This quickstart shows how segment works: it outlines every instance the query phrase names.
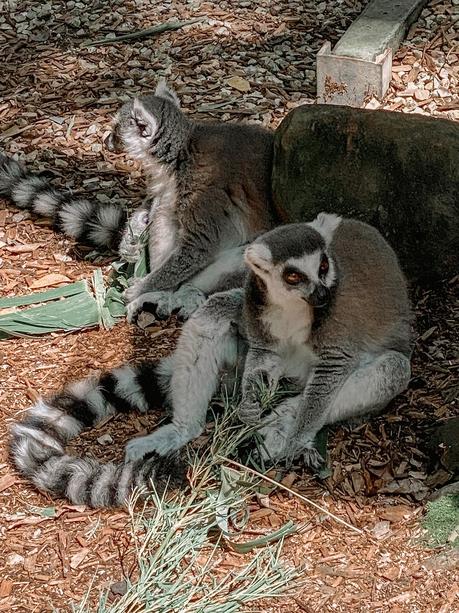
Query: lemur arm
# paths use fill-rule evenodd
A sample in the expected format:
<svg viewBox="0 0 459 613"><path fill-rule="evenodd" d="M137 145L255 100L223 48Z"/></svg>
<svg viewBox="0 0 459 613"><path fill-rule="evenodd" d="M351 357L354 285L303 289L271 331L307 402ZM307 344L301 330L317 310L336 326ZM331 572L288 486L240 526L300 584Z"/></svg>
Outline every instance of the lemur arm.
<svg viewBox="0 0 459 613"><path fill-rule="evenodd" d="M144 293L154 291L174 291L209 265L225 245L233 247L243 242L238 230L232 223L228 210L230 205L210 202L210 196L206 196L200 203L194 203L187 220L183 220L182 235L178 240L177 245L165 262L142 279L135 291L128 295L130 301Z"/></svg>
<svg viewBox="0 0 459 613"><path fill-rule="evenodd" d="M137 262L141 257L144 246L143 236L146 232L149 225L149 215L151 207L151 202L146 201L140 206L134 210L128 218L121 236L118 252L122 260L133 263Z"/></svg>
<svg viewBox="0 0 459 613"><path fill-rule="evenodd" d="M329 348L320 352L318 360L305 387L298 408L295 439L292 443L292 453L299 453L311 446L319 430L328 423L328 415L331 405L356 365L356 361L351 354L335 348Z"/></svg>
<svg viewBox="0 0 459 613"><path fill-rule="evenodd" d="M240 419L245 423L256 424L260 422L262 407L260 401L260 385L267 382L269 388L272 389L276 386L281 376L281 359L278 354L264 347L250 347L246 359L242 381L242 399L238 411Z"/></svg>

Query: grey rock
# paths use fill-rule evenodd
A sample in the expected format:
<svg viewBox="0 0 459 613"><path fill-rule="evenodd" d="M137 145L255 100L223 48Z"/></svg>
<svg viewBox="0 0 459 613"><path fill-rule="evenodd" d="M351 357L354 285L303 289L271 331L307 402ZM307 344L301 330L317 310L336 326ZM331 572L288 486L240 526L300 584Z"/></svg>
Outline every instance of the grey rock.
<svg viewBox="0 0 459 613"><path fill-rule="evenodd" d="M459 269L459 124L451 121L420 116L326 105L305 105L295 109L283 120L276 133L273 175L273 194L276 204L288 221L312 220L320 211L327 211L363 220L377 227L394 248L409 278L427 284L434 284L457 273Z"/></svg>

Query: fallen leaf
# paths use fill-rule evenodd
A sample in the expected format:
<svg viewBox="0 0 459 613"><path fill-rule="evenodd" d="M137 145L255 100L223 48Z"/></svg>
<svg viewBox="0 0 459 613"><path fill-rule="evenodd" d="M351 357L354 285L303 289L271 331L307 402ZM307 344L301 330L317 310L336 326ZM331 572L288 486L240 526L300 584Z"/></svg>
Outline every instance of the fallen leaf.
<svg viewBox="0 0 459 613"><path fill-rule="evenodd" d="M10 245L5 247L5 250L11 253L16 254L27 253L32 252L36 250L44 244L42 243L35 243L31 244L24 244Z"/></svg>
<svg viewBox="0 0 459 613"><path fill-rule="evenodd" d="M233 88L241 92L246 92L250 90L250 83L246 80L240 77L236 76L234 76L227 80L227 84L231 86Z"/></svg>
<svg viewBox="0 0 459 613"><path fill-rule="evenodd" d="M51 273L37 279L30 283L29 286L32 289L36 289L58 285L64 283L71 282L71 279L64 275L57 273Z"/></svg>
<svg viewBox="0 0 459 613"><path fill-rule="evenodd" d="M373 535L374 536L378 539L380 539L386 536L390 531L390 522L388 521L380 521L376 523L374 527L371 531Z"/></svg>
<svg viewBox="0 0 459 613"><path fill-rule="evenodd" d="M11 474L8 474L0 478L0 492L2 492L10 487L17 481L17 477L16 476Z"/></svg>

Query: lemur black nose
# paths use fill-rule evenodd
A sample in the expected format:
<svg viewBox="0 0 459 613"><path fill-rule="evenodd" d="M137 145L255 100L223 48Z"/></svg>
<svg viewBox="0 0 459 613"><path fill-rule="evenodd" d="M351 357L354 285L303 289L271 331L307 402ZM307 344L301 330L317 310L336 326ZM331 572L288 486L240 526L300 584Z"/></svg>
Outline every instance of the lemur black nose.
<svg viewBox="0 0 459 613"><path fill-rule="evenodd" d="M329 288L321 284L316 287L316 288L310 297L309 301L314 307L319 308L323 307L327 305L330 299L330 292Z"/></svg>

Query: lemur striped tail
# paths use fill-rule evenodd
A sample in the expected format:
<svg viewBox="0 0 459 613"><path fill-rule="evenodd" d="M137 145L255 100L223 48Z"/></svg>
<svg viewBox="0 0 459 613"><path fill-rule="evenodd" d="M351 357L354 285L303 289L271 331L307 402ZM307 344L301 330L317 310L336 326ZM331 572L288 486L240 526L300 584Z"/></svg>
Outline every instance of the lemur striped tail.
<svg viewBox="0 0 459 613"><path fill-rule="evenodd" d="M150 406L157 405L162 395L154 365L146 363L137 366L123 366L96 378L85 379L70 385L63 391L46 400L41 400L27 412L23 421L13 424L10 450L12 458L19 471L41 490L59 497L65 497L75 504L85 504L92 507L115 507L124 505L135 487L151 491L151 481L160 493L166 487L177 487L183 484L185 464L177 456L161 457L156 454L137 461L117 465L112 463L104 464L88 457L76 458L65 453L66 444L84 429L92 427L110 415L135 409L145 410Z"/></svg>
<svg viewBox="0 0 459 613"><path fill-rule="evenodd" d="M46 178L29 172L17 161L0 153L0 195L9 198L18 208L26 209L39 216L51 218L56 229L79 242L101 250L116 250L119 244L126 221L127 214L124 208L115 204L103 204L73 197L70 192L55 190Z"/></svg>

